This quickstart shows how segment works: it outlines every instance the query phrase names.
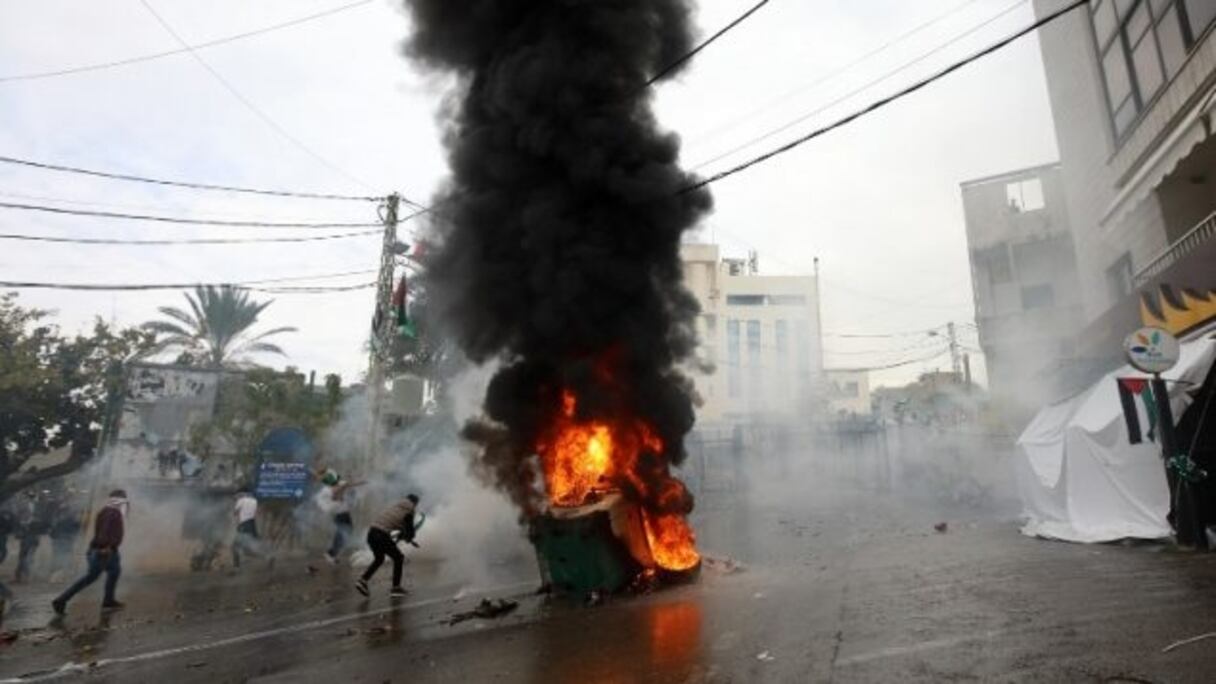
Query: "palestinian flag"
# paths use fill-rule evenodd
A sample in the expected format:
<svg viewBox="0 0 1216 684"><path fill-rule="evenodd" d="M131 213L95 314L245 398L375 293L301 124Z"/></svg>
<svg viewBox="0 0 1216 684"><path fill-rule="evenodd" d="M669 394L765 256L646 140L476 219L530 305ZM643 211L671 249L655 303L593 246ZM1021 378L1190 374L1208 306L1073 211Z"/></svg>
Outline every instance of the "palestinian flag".
<svg viewBox="0 0 1216 684"><path fill-rule="evenodd" d="M407 296L408 292L406 276L402 275L393 293L391 302L394 313L395 323L399 334L405 337L416 338L416 329L414 323L407 315Z"/></svg>
<svg viewBox="0 0 1216 684"><path fill-rule="evenodd" d="M1148 430L1145 436L1150 441L1155 441L1158 413L1157 406L1150 381L1143 378L1117 378L1117 384L1123 413L1128 430L1130 444L1138 444L1142 442L1141 427L1141 409L1145 414Z"/></svg>

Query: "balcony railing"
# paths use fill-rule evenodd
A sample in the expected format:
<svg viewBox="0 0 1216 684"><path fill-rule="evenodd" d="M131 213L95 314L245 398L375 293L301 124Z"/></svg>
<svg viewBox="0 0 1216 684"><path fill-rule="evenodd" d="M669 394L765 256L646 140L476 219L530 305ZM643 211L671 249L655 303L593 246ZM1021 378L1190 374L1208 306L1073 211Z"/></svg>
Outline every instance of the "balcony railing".
<svg viewBox="0 0 1216 684"><path fill-rule="evenodd" d="M1216 212L1213 212L1184 235L1169 246L1134 274L1134 280L1137 287L1142 286L1158 275L1164 272L1187 255L1216 236Z"/></svg>

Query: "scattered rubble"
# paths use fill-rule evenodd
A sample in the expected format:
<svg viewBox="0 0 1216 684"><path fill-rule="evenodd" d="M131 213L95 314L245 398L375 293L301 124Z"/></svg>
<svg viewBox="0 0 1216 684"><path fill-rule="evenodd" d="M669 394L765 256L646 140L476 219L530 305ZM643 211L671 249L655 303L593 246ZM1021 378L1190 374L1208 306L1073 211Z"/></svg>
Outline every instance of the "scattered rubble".
<svg viewBox="0 0 1216 684"><path fill-rule="evenodd" d="M483 599L473 610L457 613L450 618L448 625L452 626L471 619L492 619L504 616L514 611L519 606L518 602L502 599L495 600Z"/></svg>
<svg viewBox="0 0 1216 684"><path fill-rule="evenodd" d="M934 525L934 530L939 533L946 533L948 530L948 522L940 522Z"/></svg>

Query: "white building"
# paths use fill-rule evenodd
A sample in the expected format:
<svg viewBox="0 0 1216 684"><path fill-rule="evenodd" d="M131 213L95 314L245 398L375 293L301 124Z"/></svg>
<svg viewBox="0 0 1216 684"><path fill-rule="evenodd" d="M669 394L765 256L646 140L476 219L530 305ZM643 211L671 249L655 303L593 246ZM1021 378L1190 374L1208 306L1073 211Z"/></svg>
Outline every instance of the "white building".
<svg viewBox="0 0 1216 684"><path fill-rule="evenodd" d="M698 356L712 371L693 374L703 403L698 412L699 419L706 422L809 415L821 391L823 372L817 281L814 276L759 276L755 256L748 260L722 259L717 245L689 244L682 246L685 284L702 306L697 328L701 346Z"/></svg>
<svg viewBox="0 0 1216 684"><path fill-rule="evenodd" d="M868 416L873 413L868 370L837 370L827 369L825 373L826 396L829 410L833 416Z"/></svg>
<svg viewBox="0 0 1216 684"><path fill-rule="evenodd" d="M1075 245L1083 314L1077 323L1084 355L1095 361L1119 362L1121 338L1140 323L1137 290L1148 293L1165 284L1178 291L1207 292L1216 287L1216 143L1212 120L1216 109L1216 0L1094 0L1041 29L1039 37L1061 161L1061 172ZM1035 12L1040 17L1066 6L1068 0L1034 0Z"/></svg>
<svg viewBox="0 0 1216 684"><path fill-rule="evenodd" d="M1075 355L1076 323L1081 313L1076 261L1059 164L1049 164L967 181L961 185L980 343L986 359L990 393L1015 414L1034 410L1057 395L1058 390L1052 386L1052 368Z"/></svg>

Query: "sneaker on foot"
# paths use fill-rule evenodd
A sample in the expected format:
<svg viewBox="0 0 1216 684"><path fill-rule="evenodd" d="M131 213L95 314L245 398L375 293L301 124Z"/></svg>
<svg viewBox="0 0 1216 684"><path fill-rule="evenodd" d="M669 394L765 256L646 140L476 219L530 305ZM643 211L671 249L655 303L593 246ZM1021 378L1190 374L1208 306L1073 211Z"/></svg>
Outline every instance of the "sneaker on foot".
<svg viewBox="0 0 1216 684"><path fill-rule="evenodd" d="M337 557L327 552L324 555L325 560L331 565L337 565L338 561Z"/></svg>
<svg viewBox="0 0 1216 684"><path fill-rule="evenodd" d="M115 601L105 602L101 605L104 610L111 611L122 610L125 606L125 604L116 600Z"/></svg>
<svg viewBox="0 0 1216 684"><path fill-rule="evenodd" d="M368 584L367 584L366 580L360 579L355 583L356 590L365 597L369 596Z"/></svg>
<svg viewBox="0 0 1216 684"><path fill-rule="evenodd" d="M51 602L52 607L55 613L60 616L64 615L66 610L66 602L57 599Z"/></svg>
<svg viewBox="0 0 1216 684"><path fill-rule="evenodd" d="M394 586L390 591L390 597L403 597L408 594L407 590L400 586Z"/></svg>

